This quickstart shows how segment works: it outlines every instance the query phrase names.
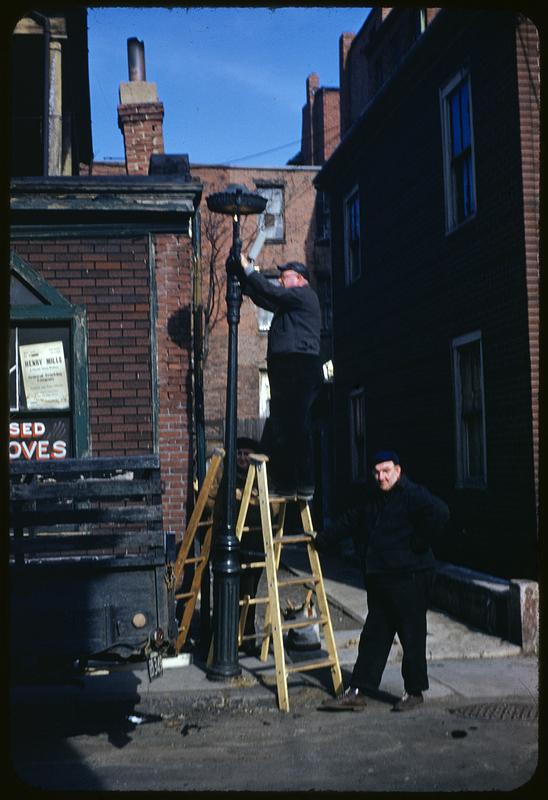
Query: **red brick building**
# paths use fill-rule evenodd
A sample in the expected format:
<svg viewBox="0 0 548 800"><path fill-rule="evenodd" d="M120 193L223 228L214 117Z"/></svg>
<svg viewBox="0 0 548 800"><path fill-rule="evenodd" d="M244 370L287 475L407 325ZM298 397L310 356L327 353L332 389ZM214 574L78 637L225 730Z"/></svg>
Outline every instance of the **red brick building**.
<svg viewBox="0 0 548 800"><path fill-rule="evenodd" d="M335 434L338 496L344 504L360 491L368 469L368 456L379 446L397 448L410 475L446 499L452 511L452 530L438 552L443 559L504 577L533 577L537 574L539 318L539 70L538 31L524 15L501 11L455 11L447 9L374 8L358 34L341 36L341 143L323 167L317 185L330 196L332 221Z"/></svg>

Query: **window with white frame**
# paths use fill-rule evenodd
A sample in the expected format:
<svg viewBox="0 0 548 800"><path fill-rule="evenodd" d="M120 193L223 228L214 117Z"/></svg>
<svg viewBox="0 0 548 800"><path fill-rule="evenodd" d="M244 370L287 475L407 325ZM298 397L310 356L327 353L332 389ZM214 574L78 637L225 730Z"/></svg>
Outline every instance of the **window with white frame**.
<svg viewBox="0 0 548 800"><path fill-rule="evenodd" d="M267 310L256 305L256 310L258 325L258 330L264 333L269 331L273 317L273 312ZM277 285L280 281L276 278L268 278L269 282Z"/></svg>
<svg viewBox="0 0 548 800"><path fill-rule="evenodd" d="M365 481L366 477L366 453L365 430L365 391L363 387L359 387L351 391L350 396L350 438L351 460L351 476L353 481Z"/></svg>
<svg viewBox="0 0 548 800"><path fill-rule="evenodd" d="M345 258L345 281L347 286L355 282L361 276L360 239L360 208L358 188L356 187L352 191L345 199L344 204L344 236Z"/></svg>
<svg viewBox="0 0 548 800"><path fill-rule="evenodd" d="M455 413L456 459L456 488L485 488L487 484L485 409L483 371L483 360L481 332L475 332L452 340L452 349Z"/></svg>
<svg viewBox="0 0 548 800"><path fill-rule="evenodd" d="M282 186L259 186L257 189L258 194L267 199L267 203L265 209L258 219L258 227L264 227L266 234L266 242L283 242L285 233L284 224L284 190Z"/></svg>
<svg viewBox="0 0 548 800"><path fill-rule="evenodd" d="M259 417L262 419L267 419L270 414L270 389L267 369L259 369Z"/></svg>
<svg viewBox="0 0 548 800"><path fill-rule="evenodd" d="M440 92L441 106L444 166L446 223L446 230L450 232L476 213L476 195L470 75L466 72L461 70Z"/></svg>

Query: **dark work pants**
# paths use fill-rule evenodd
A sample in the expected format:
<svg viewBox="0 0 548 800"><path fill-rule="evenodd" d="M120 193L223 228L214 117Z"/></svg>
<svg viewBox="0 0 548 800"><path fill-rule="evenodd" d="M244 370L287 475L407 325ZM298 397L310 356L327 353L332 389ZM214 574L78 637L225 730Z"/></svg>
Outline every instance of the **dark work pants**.
<svg viewBox="0 0 548 800"><path fill-rule="evenodd" d="M270 388L270 415L265 427L261 443L262 448L270 458L269 473L271 480L277 487L292 491L310 489L314 487L314 470L311 422L311 408L320 388L321 380L320 357L294 353L271 356L268 360L268 373Z"/></svg>
<svg viewBox="0 0 548 800"><path fill-rule="evenodd" d="M429 688L427 672L426 649L428 597L435 570L426 569L403 575L386 575L376 574L367 576L367 592L368 612L359 642L358 655L350 683L352 687L363 689L378 689L394 638L397 632L403 650L402 673L405 691L409 693L417 693Z"/></svg>

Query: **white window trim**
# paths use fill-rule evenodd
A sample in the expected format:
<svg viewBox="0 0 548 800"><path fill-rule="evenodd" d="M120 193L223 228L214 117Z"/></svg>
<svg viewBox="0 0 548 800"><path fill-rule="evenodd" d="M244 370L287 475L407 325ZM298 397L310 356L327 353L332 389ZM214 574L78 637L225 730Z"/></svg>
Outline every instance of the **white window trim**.
<svg viewBox="0 0 548 800"><path fill-rule="evenodd" d="M477 211L476 177L472 91L469 70L461 68L440 90L440 105L442 137L445 209L445 231L447 235L462 227L476 217ZM448 95L465 79L468 83L468 93L469 99L471 150L472 188L474 211L460 223L456 221L456 212L453 199L451 165L451 128L449 110Z"/></svg>
<svg viewBox="0 0 548 800"><path fill-rule="evenodd" d="M281 208L279 215L281 222L281 236L273 236L268 233L269 229L266 225L266 216L267 212L266 208L261 214L258 219L258 228L263 228L267 233L265 243L281 243L285 241L286 233L286 227L285 210L286 206L285 193L285 186L274 184L271 185L262 185L257 188L257 192L267 200L267 206L270 201L272 196L271 192L276 191L280 192L281 201Z"/></svg>
<svg viewBox="0 0 548 800"><path fill-rule="evenodd" d="M455 427L456 484L456 488L461 489L473 488L478 489L487 489L487 449L484 374L483 347L481 330L474 332L454 338L451 343L451 349L453 373ZM479 340L480 364L480 379L482 403L482 435L483 457L483 476L476 478L465 477L463 467L464 461L462 449L462 393L461 388L458 349L463 346Z"/></svg>
<svg viewBox="0 0 548 800"><path fill-rule="evenodd" d="M266 419L269 417L270 409L270 389L267 369L259 368L259 419Z"/></svg>
<svg viewBox="0 0 548 800"><path fill-rule="evenodd" d="M19 349L19 326L15 326L15 343L14 364L9 366L9 375L13 372L15 373L15 399L16 405L11 407L11 395L10 398L10 412L19 412L20 408L19 406L20 386L19 380L20 382ZM9 391L11 392L11 387Z"/></svg>
<svg viewBox="0 0 548 800"><path fill-rule="evenodd" d="M365 387L359 387L350 391L349 396L350 445L351 457L351 478L354 483L365 483L367 478L366 449L366 426L365 403ZM354 422L353 401L355 397L363 397L363 418L362 422L364 430L363 445L363 450L364 472L363 476L358 476L358 463L356 449L356 439Z"/></svg>
<svg viewBox="0 0 548 800"><path fill-rule="evenodd" d="M362 247L361 210L359 186L355 185L343 199L344 251L345 285L350 286L358 281L362 275L362 257L361 253ZM353 277L350 273L349 236L348 235L348 208L349 200L355 195L357 195L359 215L359 240L358 263L359 268L357 274Z"/></svg>

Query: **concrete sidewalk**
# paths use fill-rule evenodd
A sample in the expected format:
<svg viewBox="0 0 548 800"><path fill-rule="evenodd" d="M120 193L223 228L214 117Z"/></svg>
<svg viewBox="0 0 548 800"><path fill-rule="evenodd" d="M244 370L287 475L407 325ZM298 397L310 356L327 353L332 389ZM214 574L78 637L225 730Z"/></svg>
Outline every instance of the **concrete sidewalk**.
<svg viewBox="0 0 548 800"><path fill-rule="evenodd" d="M275 664L271 653L266 662L248 656L240 658L241 676L214 682L207 677L206 665L191 655L183 654L175 659L164 659L164 674L151 682L143 664L123 665L107 669L97 664L71 684L12 686L12 702L41 705L57 702L62 695L63 702L85 703L118 702L136 709L136 713L179 713L189 708L206 707L249 707L259 705L276 708ZM426 700L476 700L492 698L511 698L533 703L538 701L538 661L536 657L523 655L520 647L473 629L437 611L428 613L428 649L430 688ZM329 601L357 621L355 629L337 630L335 636L344 682L348 685L366 610L366 597L358 570L337 557L331 559L322 557L322 567ZM332 687L329 669L291 674L288 681L290 699L304 689L314 687L317 695L331 693ZM401 649L397 641L392 649L380 689L395 698L401 696L403 687L400 670ZM297 574L301 573L300 553L284 555L284 566ZM287 661L318 659L318 651L306 654L287 651Z"/></svg>

